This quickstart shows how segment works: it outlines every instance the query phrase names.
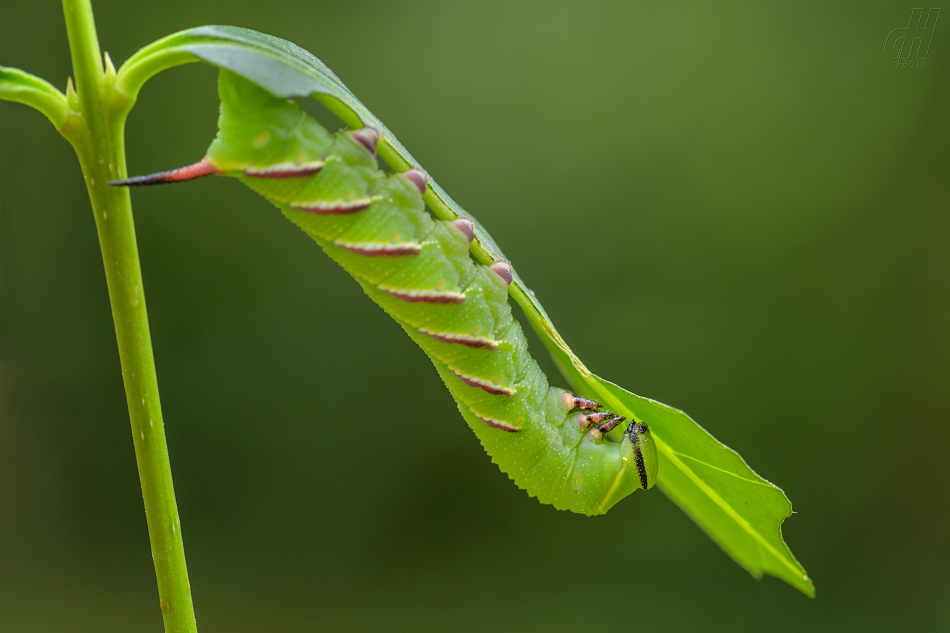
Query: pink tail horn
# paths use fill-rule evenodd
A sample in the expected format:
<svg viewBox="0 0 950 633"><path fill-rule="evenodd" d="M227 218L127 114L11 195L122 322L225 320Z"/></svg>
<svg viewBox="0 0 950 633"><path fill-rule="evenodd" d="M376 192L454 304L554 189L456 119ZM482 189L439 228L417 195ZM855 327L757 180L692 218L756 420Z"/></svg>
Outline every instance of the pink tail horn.
<svg viewBox="0 0 950 633"><path fill-rule="evenodd" d="M140 176L136 176L121 180L111 181L107 184L114 186L136 186L162 184L185 181L214 174L221 174L225 172L214 165L205 157L197 163L176 169Z"/></svg>

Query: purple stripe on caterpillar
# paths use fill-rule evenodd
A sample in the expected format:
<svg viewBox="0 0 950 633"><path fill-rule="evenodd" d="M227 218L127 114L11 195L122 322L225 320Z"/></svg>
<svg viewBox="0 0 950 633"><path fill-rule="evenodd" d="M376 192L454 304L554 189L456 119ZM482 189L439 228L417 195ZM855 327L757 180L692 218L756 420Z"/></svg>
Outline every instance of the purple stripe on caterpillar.
<svg viewBox="0 0 950 633"><path fill-rule="evenodd" d="M428 180L428 176L424 172L419 169L412 169L401 174L405 177L417 187L421 194L425 194L427 184Z"/></svg>
<svg viewBox="0 0 950 633"><path fill-rule="evenodd" d="M310 176L319 172L326 165L324 160L301 163L289 162L279 163L262 167L244 167L244 176L255 178L270 179L301 178Z"/></svg>
<svg viewBox="0 0 950 633"><path fill-rule="evenodd" d="M411 303L418 302L436 304L461 304L465 299L465 294L460 292L450 291L403 289L388 287L380 284L377 289L398 298Z"/></svg>
<svg viewBox="0 0 950 633"><path fill-rule="evenodd" d="M456 370L452 369L453 372L461 381L470 386L480 388L489 393L495 395L503 395L507 397L512 397L516 392L515 390L486 380L464 374Z"/></svg>
<svg viewBox="0 0 950 633"><path fill-rule="evenodd" d="M176 169L146 175L136 176L120 180L111 181L107 184L114 186L135 186L152 185L186 181L201 177L212 175L222 175L226 172L213 165L206 157L197 163Z"/></svg>
<svg viewBox="0 0 950 633"><path fill-rule="evenodd" d="M352 137L368 149L374 157L377 153L376 146L381 137L380 133L376 128L369 126L365 126L362 128L351 132Z"/></svg>
<svg viewBox="0 0 950 633"><path fill-rule="evenodd" d="M576 408L588 410L593 410L601 408L602 405L596 401L580 397L577 397L572 394L566 392L561 396L564 403L568 408L572 409Z"/></svg>
<svg viewBox="0 0 950 633"><path fill-rule="evenodd" d="M333 244L335 246L360 255L372 257L379 256L396 257L419 254L421 248L421 244L413 242L394 243L382 242L353 242L336 239Z"/></svg>
<svg viewBox="0 0 950 633"><path fill-rule="evenodd" d="M519 431L519 428L507 422L506 422L492 418L484 417L479 415L473 411L473 415L478 419L493 428L494 428L509 432L515 432Z"/></svg>
<svg viewBox="0 0 950 633"><path fill-rule="evenodd" d="M370 197L366 197L353 200L315 201L289 203L291 209L313 213L317 215L344 215L354 213L367 208L374 202L374 198Z"/></svg>
<svg viewBox="0 0 950 633"><path fill-rule="evenodd" d="M474 238L474 226L473 222L465 218L460 217L450 223L461 231L467 238L470 245Z"/></svg>
<svg viewBox="0 0 950 633"><path fill-rule="evenodd" d="M512 281L512 268L509 262L505 259L496 257L493 263L491 264L490 269L500 276L509 286Z"/></svg>
<svg viewBox="0 0 950 633"><path fill-rule="evenodd" d="M498 348L499 343L489 338L463 334L433 331L420 327L418 331L437 340L447 343L459 344L473 348L482 348L494 351Z"/></svg>

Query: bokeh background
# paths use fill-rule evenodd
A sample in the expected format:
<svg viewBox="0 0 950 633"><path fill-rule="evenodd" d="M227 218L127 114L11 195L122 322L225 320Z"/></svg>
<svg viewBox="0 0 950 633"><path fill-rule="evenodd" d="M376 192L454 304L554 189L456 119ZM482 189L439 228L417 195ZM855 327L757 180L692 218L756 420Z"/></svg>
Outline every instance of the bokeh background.
<svg viewBox="0 0 950 633"><path fill-rule="evenodd" d="M207 23L231 23L282 36L321 56L449 192L487 226L546 306L566 339L593 370L635 391L684 409L787 493L798 512L785 522L785 539L816 582L818 598L812 601L771 577L755 582L658 491L635 495L601 518L576 517L539 504L509 482L485 455L423 354L321 251L263 200L225 178L137 191L133 197L171 456L200 631L228 631L933 631L950 629L950 328L950 118L950 7L938 23L925 68L897 69L882 48L889 31L907 25L914 3L695 3L433 1L170 0L138 3L95 1L102 45L117 62L168 32ZM0 102L0 631L161 631L160 613L98 245L80 173L71 150L42 116L21 106ZM215 70L194 64L165 73L146 85L127 127L131 174L184 165L201 157L216 128ZM25 68L63 88L71 68L59 3L1 1L0 63Z"/></svg>

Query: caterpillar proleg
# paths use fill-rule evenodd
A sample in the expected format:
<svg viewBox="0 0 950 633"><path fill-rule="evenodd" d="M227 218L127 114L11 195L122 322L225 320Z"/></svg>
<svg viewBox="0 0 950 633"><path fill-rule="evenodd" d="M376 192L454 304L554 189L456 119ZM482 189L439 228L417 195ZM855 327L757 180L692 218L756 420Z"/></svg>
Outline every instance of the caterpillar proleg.
<svg viewBox="0 0 950 633"><path fill-rule="evenodd" d="M433 218L422 199L428 177L419 169L387 174L380 170L375 155L381 132L371 127L329 133L291 101L280 98L226 69L219 74L220 109L219 132L202 161L180 169L113 182L117 185L141 185L183 181L212 174L235 177L273 203L357 280L367 294L398 322L431 359L463 416L495 463L520 487L544 503L585 514L602 514L627 494L655 485L658 463L654 441L646 424L605 411L598 403L553 387L529 353L525 336L507 301L513 268L500 257L487 266L474 262L468 250L474 236L472 223L463 217L450 222Z"/></svg>

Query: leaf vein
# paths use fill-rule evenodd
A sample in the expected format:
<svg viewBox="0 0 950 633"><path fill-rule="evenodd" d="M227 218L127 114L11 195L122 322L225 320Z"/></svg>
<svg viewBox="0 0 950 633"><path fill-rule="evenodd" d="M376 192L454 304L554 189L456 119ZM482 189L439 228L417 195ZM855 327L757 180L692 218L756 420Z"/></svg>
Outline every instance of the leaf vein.
<svg viewBox="0 0 950 633"><path fill-rule="evenodd" d="M670 449L670 452L681 457L694 461L707 467L729 475L746 482L765 487L775 489L774 485L766 481L759 481L744 477L738 474L714 465L703 461L693 456Z"/></svg>

